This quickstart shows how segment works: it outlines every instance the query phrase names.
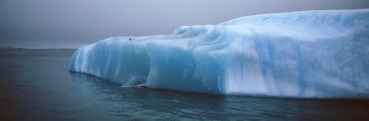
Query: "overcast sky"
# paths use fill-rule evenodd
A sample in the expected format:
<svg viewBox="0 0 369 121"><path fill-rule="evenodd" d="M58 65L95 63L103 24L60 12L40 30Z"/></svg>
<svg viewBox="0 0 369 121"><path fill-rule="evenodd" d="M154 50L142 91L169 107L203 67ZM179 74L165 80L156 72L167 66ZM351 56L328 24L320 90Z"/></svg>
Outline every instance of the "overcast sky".
<svg viewBox="0 0 369 121"><path fill-rule="evenodd" d="M238 17L257 14L307 10L330 9L350 9L369 8L369 0L306 0L302 1L294 0L0 0L0 47L50 48L75 48L83 44L94 42L106 38L114 36L137 36L159 34L171 34L178 26L186 25L217 24Z"/></svg>

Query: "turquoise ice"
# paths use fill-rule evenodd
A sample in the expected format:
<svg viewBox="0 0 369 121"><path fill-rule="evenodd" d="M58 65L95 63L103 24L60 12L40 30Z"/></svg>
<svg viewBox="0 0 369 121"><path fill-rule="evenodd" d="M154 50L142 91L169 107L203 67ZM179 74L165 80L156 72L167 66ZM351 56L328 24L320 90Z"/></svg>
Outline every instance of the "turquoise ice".
<svg viewBox="0 0 369 121"><path fill-rule="evenodd" d="M93 75L123 85L131 85L144 84L146 87L190 92L229 95L243 95L304 98L369 98L369 9L361 9L357 10L324 10L269 14L249 16L238 18L216 25L181 26L173 34L135 37L114 37L105 39L95 43L79 47L71 59L69 71ZM134 38L134 41L129 41L129 38Z"/></svg>

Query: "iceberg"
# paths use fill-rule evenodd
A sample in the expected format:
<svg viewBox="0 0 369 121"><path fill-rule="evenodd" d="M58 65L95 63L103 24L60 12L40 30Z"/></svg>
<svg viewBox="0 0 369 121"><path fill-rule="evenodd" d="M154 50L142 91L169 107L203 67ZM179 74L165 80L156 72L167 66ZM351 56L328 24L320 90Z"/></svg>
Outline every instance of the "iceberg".
<svg viewBox="0 0 369 121"><path fill-rule="evenodd" d="M369 9L357 9L355 10L321 10L266 14L241 17L215 25L199 25L179 27L173 34L166 35L114 37L105 39L98 42L79 47L71 58L69 71L88 74L126 86L142 84L150 88L165 89L186 92L227 95L266 96L274 97L309 98L369 98Z"/></svg>

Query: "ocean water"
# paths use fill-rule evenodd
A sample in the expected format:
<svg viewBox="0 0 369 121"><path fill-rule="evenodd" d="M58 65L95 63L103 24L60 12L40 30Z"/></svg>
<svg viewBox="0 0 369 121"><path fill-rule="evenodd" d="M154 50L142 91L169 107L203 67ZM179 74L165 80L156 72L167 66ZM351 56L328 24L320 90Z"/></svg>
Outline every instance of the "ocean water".
<svg viewBox="0 0 369 121"><path fill-rule="evenodd" d="M207 95L203 94L184 93L166 90L159 90L141 87L123 87L117 84L91 76L82 74L69 72L68 69L69 60L75 50L58 49L44 50L12 49L0 49L0 121L21 120L43 120L47 121L68 120L86 121L95 120L165 120L264 120L279 120L283 121L288 120L310 120L357 121L361 120L365 121L369 121L369 100L342 100L294 99L236 96Z"/></svg>

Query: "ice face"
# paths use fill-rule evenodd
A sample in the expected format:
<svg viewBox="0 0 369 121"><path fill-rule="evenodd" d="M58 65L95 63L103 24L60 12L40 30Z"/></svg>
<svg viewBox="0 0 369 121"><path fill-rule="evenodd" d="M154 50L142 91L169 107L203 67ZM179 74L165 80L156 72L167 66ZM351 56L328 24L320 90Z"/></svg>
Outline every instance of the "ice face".
<svg viewBox="0 0 369 121"><path fill-rule="evenodd" d="M164 35L133 37L117 37L105 39L99 42L79 47L71 59L69 70L92 75L124 85L144 84L148 87L181 91L215 94L236 95L270 96L281 97L312 98L369 98L369 9L355 10L305 11L300 12L282 13L248 16L235 19L216 25L190 26L183 26L179 28L171 35Z"/></svg>

